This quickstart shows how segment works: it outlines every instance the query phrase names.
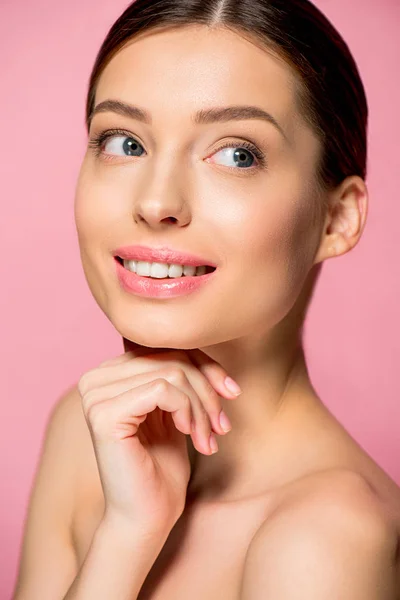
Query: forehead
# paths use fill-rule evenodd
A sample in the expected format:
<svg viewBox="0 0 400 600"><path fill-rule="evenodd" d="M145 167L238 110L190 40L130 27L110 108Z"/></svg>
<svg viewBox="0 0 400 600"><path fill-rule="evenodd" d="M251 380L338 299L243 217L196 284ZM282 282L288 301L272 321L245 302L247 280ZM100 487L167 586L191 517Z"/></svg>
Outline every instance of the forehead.
<svg viewBox="0 0 400 600"><path fill-rule="evenodd" d="M298 116L295 101L295 77L289 65L271 52L228 29L211 29L205 26L193 25L177 28L169 28L145 33L129 41L112 59L102 73L97 87L95 103L111 98L146 106L156 119L158 110L178 112L181 120L196 110L212 105L245 104L257 105L271 113L289 135Z"/></svg>

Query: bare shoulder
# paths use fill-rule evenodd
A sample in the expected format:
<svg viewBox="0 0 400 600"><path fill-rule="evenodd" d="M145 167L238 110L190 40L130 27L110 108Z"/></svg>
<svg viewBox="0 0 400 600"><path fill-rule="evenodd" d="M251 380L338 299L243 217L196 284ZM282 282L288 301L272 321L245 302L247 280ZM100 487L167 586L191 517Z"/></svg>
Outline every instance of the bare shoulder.
<svg viewBox="0 0 400 600"><path fill-rule="evenodd" d="M48 421L46 439L46 444L52 446L47 449L47 454L51 453L54 457L64 455L70 474L68 481L71 499L69 501L70 511L69 526L72 534L77 512L81 511L82 497L82 491L90 487L92 480L99 482L98 470L92 441L83 410L81 398L78 387L78 383L74 383L63 395L54 406ZM63 479L66 474L63 466Z"/></svg>
<svg viewBox="0 0 400 600"><path fill-rule="evenodd" d="M243 584L243 600L255 600L267 596L285 598L303 598L332 597L325 594L329 588L333 597L394 600L398 600L399 572L398 557L399 537L396 524L367 480L359 473L351 470L334 468L305 477L294 486L295 493L287 494L262 524L251 541L246 557Z"/></svg>
<svg viewBox="0 0 400 600"><path fill-rule="evenodd" d="M72 445L71 450L71 460L75 466L74 493L76 501L74 505L74 510L72 522L74 522L76 513L80 511L83 500L86 496L85 491L89 493L93 490L98 496L101 491L101 487L97 463L94 450L93 444L83 410L81 398L78 387L78 382L69 389L67 394L60 400L55 409L59 415L59 419L63 419L65 428L65 432L69 437Z"/></svg>
<svg viewBox="0 0 400 600"><path fill-rule="evenodd" d="M81 398L78 387L78 383L74 383L60 399L54 407L50 416L48 427L55 422L58 422L57 433L60 443L62 441L68 444L71 463L75 470L74 485L75 487L74 492L76 498L81 482L82 474L86 472L85 469L89 463L92 469L96 464L93 446L83 410Z"/></svg>
<svg viewBox="0 0 400 600"><path fill-rule="evenodd" d="M64 595L77 571L76 557L73 546L71 527L76 503L78 460L80 449L80 436L76 433L82 426L80 414L80 397L76 386L71 386L55 404L48 418L39 459L30 494L24 526L14 599L36 597L47 598L55 598ZM49 572L53 574L49 581Z"/></svg>
<svg viewBox="0 0 400 600"><path fill-rule="evenodd" d="M82 564L90 546L94 534L103 516L105 506L103 490L93 444L84 413L81 398L77 383L70 391L68 398L65 398L65 410L68 414L68 419L70 430L73 434L73 460L75 464L74 493L74 503L70 523L70 533L75 556L78 566Z"/></svg>
<svg viewBox="0 0 400 600"><path fill-rule="evenodd" d="M78 383L74 383L68 390L56 405L53 411L55 413L57 412L62 419L65 420L65 429L74 436L74 453L79 456L79 451L83 448L87 449L90 440L90 436L83 410L81 398L78 387ZM84 458L82 454L80 458Z"/></svg>
<svg viewBox="0 0 400 600"><path fill-rule="evenodd" d="M279 515L289 511L303 515L309 512L316 516L322 516L334 522L338 518L341 524L356 527L359 523L366 532L364 525L368 524L368 531L385 532L393 532L398 533L397 523L390 511L386 510L386 506L378 493L369 480L357 471L347 468L330 468L325 470L310 474L294 482L292 486L282 498L282 502L277 506L272 517L279 519Z"/></svg>
<svg viewBox="0 0 400 600"><path fill-rule="evenodd" d="M65 431L71 432L71 428L74 429L74 425L80 426L79 425L81 418L81 411L83 413L81 405L81 400L77 383L75 383L69 387L54 406L50 414L49 423L55 419L62 420L65 424Z"/></svg>
<svg viewBox="0 0 400 600"><path fill-rule="evenodd" d="M73 513L75 509L81 462L87 454L87 439L90 435L86 424L77 383L73 383L62 395L54 405L48 417L44 439L40 468L47 466L47 462L52 461L54 471L58 471L61 476L57 482L57 488L61 490L69 509L70 516L69 523L72 522ZM61 510L63 503L59 502L56 506ZM65 493L68 488L68 494Z"/></svg>

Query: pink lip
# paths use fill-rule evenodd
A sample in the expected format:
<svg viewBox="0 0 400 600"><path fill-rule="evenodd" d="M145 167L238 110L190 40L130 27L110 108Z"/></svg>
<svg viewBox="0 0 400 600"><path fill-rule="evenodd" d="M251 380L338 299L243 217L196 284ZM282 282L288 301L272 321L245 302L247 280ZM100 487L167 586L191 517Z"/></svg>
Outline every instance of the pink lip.
<svg viewBox="0 0 400 600"><path fill-rule="evenodd" d="M207 266L217 267L217 265L208 259L198 256L186 253L166 247L154 248L138 245L131 246L126 246L118 248L113 251L113 255L128 260L139 260L151 262L160 262L164 263L185 265L200 266L204 265Z"/></svg>
<svg viewBox="0 0 400 600"><path fill-rule="evenodd" d="M210 281L217 271L202 275L192 276L183 276L179 278L161 279L155 279L148 277L140 276L135 273L128 270L114 257L116 272L121 285L125 290L136 295L147 297L164 298L171 298L188 294L197 290L203 285Z"/></svg>

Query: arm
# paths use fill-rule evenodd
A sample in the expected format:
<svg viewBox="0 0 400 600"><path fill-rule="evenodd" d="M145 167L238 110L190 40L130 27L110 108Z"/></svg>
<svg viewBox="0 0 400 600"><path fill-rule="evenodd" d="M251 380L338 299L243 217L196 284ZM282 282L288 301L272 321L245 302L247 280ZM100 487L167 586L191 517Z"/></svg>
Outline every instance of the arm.
<svg viewBox="0 0 400 600"><path fill-rule="evenodd" d="M79 480L79 466L85 448L82 441L87 434L78 389L74 385L55 405L48 421L38 464L31 492L24 530L19 567L13 600L55 600L79 598L113 599L128 598L134 600L143 581L164 542L162 536L155 538L139 531L131 530L128 538L127 530L103 520L96 531L87 556L79 573L71 531L76 501L76 493ZM116 595L121 586L120 596ZM102 591L97 591L97 584Z"/></svg>
<svg viewBox="0 0 400 600"><path fill-rule="evenodd" d="M370 499L365 503L365 495L358 505L356 495L350 504L341 502L336 498L332 498L332 493L325 496L325 502L287 509L258 531L249 548L244 571L241 600L264 600L269 597L281 600L396 600L395 556L397 541L397 534Z"/></svg>
<svg viewBox="0 0 400 600"><path fill-rule="evenodd" d="M161 536L149 534L122 523L113 523L105 518L96 531L84 562L74 582L63 600L111 600L136 600L143 583L163 546L168 536L169 532Z"/></svg>

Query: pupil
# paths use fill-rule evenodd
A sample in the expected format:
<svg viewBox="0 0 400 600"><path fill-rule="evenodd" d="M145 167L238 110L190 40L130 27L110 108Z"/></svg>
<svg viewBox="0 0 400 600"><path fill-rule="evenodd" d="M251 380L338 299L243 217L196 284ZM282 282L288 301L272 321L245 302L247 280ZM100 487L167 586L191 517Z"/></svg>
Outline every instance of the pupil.
<svg viewBox="0 0 400 600"><path fill-rule="evenodd" d="M237 150L234 153L234 157L237 158L242 161L246 161L246 156L247 152L246 150L242 148L243 149ZM247 166L251 166L252 162L252 157L249 152L248 154L250 159L250 165L248 164L244 165Z"/></svg>
<svg viewBox="0 0 400 600"><path fill-rule="evenodd" d="M124 141L123 147L125 152L129 155L134 155L137 151L139 147L138 143L134 140L132 138L128 139Z"/></svg>

